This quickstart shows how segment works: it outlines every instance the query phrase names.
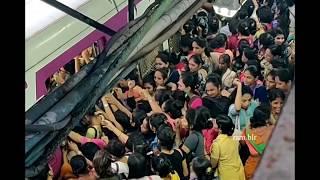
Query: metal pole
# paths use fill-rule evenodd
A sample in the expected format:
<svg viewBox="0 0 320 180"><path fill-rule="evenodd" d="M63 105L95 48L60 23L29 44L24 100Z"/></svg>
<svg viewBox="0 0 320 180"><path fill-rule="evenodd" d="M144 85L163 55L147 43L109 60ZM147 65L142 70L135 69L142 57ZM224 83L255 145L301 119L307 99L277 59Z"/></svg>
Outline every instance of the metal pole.
<svg viewBox="0 0 320 180"><path fill-rule="evenodd" d="M128 13L129 21L135 20L134 19L134 0L128 0Z"/></svg>
<svg viewBox="0 0 320 180"><path fill-rule="evenodd" d="M108 35L113 36L117 32L96 21L75 10L55 0L41 0L44 2L58 9L75 18L95 28L100 31L105 33Z"/></svg>

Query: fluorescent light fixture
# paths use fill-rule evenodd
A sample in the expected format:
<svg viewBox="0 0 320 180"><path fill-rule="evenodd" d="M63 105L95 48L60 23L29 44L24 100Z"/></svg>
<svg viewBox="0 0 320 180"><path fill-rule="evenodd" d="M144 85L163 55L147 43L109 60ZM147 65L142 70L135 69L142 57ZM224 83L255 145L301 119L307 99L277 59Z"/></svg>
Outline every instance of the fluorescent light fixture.
<svg viewBox="0 0 320 180"><path fill-rule="evenodd" d="M228 17L230 18L234 16L238 11L241 7L241 5L244 4L247 0L242 1L242 4L241 3L240 5L239 0L217 0L213 3L213 7L216 13L216 14L220 15L224 17Z"/></svg>
<svg viewBox="0 0 320 180"><path fill-rule="evenodd" d="M25 0L25 23L26 21L25 30L25 39L27 39L33 35L56 21L67 14L53 7L42 1L38 0ZM74 9L78 8L82 5L89 1L90 0L60 0L58 1Z"/></svg>

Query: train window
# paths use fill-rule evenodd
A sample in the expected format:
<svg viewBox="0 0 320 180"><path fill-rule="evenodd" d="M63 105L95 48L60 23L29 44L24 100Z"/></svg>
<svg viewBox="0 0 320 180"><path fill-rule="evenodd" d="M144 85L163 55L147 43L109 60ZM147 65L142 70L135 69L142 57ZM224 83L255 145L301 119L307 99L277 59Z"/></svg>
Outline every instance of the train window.
<svg viewBox="0 0 320 180"><path fill-rule="evenodd" d="M78 55L72 59L66 64L62 67L60 67L58 71L55 72L52 76L48 77L45 83L48 94L50 92L57 87L58 87L64 83L71 76L76 73L80 71L80 69L90 62L100 53L100 49L98 45L100 43L97 41L92 44L92 45L85 49Z"/></svg>

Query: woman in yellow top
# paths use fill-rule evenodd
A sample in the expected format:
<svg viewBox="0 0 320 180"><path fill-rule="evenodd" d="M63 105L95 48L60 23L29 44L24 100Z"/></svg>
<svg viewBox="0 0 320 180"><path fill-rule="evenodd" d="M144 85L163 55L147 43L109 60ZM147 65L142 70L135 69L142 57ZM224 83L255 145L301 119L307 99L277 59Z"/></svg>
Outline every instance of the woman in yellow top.
<svg viewBox="0 0 320 180"><path fill-rule="evenodd" d="M217 138L213 142L211 149L211 161L213 168L217 167L216 172L220 180L245 180L244 168L239 155L239 142L236 140L234 140L232 135L235 127L233 123L231 118L225 115L218 115L213 125L219 127L219 134Z"/></svg>

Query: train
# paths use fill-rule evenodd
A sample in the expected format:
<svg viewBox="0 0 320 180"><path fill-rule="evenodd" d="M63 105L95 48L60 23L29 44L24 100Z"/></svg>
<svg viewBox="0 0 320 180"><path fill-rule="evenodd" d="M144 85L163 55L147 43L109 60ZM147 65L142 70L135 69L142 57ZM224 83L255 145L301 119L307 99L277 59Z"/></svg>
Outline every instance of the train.
<svg viewBox="0 0 320 180"><path fill-rule="evenodd" d="M36 0L26 0L25 12L26 16L25 41L25 112L49 92L46 81L62 67L66 65L85 50L89 48L93 49L96 56L104 49L106 44L111 37L110 36L71 16L42 1ZM129 23L128 8L128 0L61 0L60 2L75 10L108 27L116 32ZM139 17L155 0L135 0L134 18Z"/></svg>

